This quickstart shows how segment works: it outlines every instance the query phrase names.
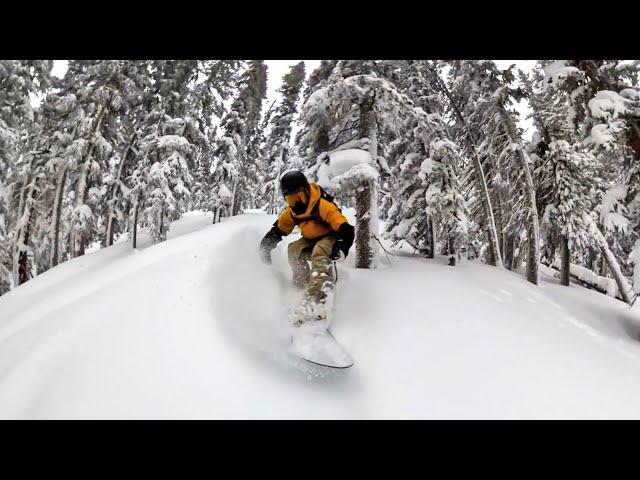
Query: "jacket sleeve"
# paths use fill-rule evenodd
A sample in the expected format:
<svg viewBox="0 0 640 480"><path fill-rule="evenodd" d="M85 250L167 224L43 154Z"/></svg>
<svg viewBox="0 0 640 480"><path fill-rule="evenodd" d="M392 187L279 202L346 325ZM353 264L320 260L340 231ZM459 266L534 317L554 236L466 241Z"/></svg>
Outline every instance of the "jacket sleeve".
<svg viewBox="0 0 640 480"><path fill-rule="evenodd" d="M347 218L342 214L335 204L324 199L320 199L319 212L320 218L329 224L331 228L334 232L338 232L342 224L347 222Z"/></svg>
<svg viewBox="0 0 640 480"><path fill-rule="evenodd" d="M275 225L280 231L285 236L290 234L293 230L295 226L291 212L288 206L281 214L277 221Z"/></svg>

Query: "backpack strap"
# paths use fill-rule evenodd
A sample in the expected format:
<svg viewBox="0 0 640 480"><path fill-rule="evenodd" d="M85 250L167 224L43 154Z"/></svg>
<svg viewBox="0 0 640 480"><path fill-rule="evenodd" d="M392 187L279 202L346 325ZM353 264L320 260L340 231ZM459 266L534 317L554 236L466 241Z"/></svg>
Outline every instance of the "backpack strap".
<svg viewBox="0 0 640 480"><path fill-rule="evenodd" d="M323 199L333 204L337 208L340 213L341 211L340 207L334 202L334 197L327 192L320 186L318 184L321 193L320 198L314 207L311 213L312 217L318 222L324 225L330 225L320 217L319 209L320 203Z"/></svg>

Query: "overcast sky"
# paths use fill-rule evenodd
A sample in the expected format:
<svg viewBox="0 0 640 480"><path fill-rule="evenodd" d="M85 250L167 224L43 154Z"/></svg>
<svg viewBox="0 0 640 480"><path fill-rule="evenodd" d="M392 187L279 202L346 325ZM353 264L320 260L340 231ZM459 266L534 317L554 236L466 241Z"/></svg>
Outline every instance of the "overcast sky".
<svg viewBox="0 0 640 480"><path fill-rule="evenodd" d="M277 100L277 91L281 84L283 75L286 74L290 67L300 62L302 60L264 60L268 67L267 88L267 99L265 109L269 107L274 100ZM530 111L527 101L522 101L516 107L521 115L520 122L521 127L525 130L525 139L529 140L533 132L532 121L524 118ZM494 60L498 67L502 69L508 68L512 64L516 64L516 67L526 71L531 70L535 65L536 60ZM63 77L66 70L67 60L55 60L52 73L59 77ZM305 68L307 76L316 68L320 65L320 60L303 60L305 63Z"/></svg>

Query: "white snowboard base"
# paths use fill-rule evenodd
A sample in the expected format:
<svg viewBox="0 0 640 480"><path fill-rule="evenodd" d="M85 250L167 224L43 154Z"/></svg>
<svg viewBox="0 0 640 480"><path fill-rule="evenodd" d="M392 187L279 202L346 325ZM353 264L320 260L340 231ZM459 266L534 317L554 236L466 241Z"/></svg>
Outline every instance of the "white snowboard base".
<svg viewBox="0 0 640 480"><path fill-rule="evenodd" d="M355 363L350 356L337 342L327 328L328 324L324 322L314 322L311 324L305 324L300 327L296 328L292 336L292 341L290 349L291 353L309 362L323 366L334 368L349 368Z"/></svg>

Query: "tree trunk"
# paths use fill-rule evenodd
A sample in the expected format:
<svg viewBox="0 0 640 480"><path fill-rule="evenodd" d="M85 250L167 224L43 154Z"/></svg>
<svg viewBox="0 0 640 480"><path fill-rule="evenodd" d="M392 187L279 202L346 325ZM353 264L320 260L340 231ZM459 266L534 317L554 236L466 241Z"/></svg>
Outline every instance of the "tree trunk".
<svg viewBox="0 0 640 480"><path fill-rule="evenodd" d="M28 187L31 180L31 168L33 157L34 156L30 156L29 162L24 176L22 187L20 190L20 193L18 209L18 218L21 218L25 207L25 195L28 190Z"/></svg>
<svg viewBox="0 0 640 480"><path fill-rule="evenodd" d="M489 265L494 265L496 264L496 260L494 254L495 252L492 248L488 248L486 254L486 263Z"/></svg>
<svg viewBox="0 0 640 480"><path fill-rule="evenodd" d="M519 247L518 252L515 259L515 263L513 267L513 270L517 271L520 269L523 262L524 252L528 250L528 242L529 244L528 238L527 240L523 240Z"/></svg>
<svg viewBox="0 0 640 480"><path fill-rule="evenodd" d="M140 197L140 193L136 197L134 205L133 220L131 228L132 228L132 248L135 249L137 248L137 231L138 217Z"/></svg>
<svg viewBox="0 0 640 480"><path fill-rule="evenodd" d="M573 278L575 283L587 287L585 288L593 289L604 294L609 295L609 293L606 288L602 288L601 286L596 283L592 283L583 278L579 277L574 273L570 273L571 278ZM548 266L558 273L553 275L558 278L559 278L561 274L556 264L552 264ZM616 294L614 297L618 298Z"/></svg>
<svg viewBox="0 0 640 480"><path fill-rule="evenodd" d="M538 271L539 267L538 263L539 259L539 247L537 234L538 230L537 225L535 226L530 225L528 232L529 239L528 242L527 268L526 269L527 280L532 283L538 285Z"/></svg>
<svg viewBox="0 0 640 480"><path fill-rule="evenodd" d="M549 259L551 265L555 260L556 253L557 249L558 246L556 241L552 241L550 244L549 249Z"/></svg>
<svg viewBox="0 0 640 480"><path fill-rule="evenodd" d="M89 181L88 175L93 151L95 144L94 139L95 133L99 131L106 109L102 106L100 112L98 115L93 129L90 135L86 158L82 163L82 167L78 184L77 199L76 208L77 208L85 204ZM85 238L83 232L76 232L74 242L74 257L76 257L84 255L85 249Z"/></svg>
<svg viewBox="0 0 640 480"><path fill-rule="evenodd" d="M73 256L73 237L72 230L73 229L69 228L66 237L66 245L67 245L65 253L66 253L64 260L65 261L69 260L74 257Z"/></svg>
<svg viewBox="0 0 640 480"><path fill-rule="evenodd" d="M289 141L285 137L281 141L280 158L278 168L278 172L274 180L273 186L272 197L270 208L270 213L274 214L277 213L277 206L276 193L278 189L278 185L281 174L285 164L288 145L283 142Z"/></svg>
<svg viewBox="0 0 640 480"><path fill-rule="evenodd" d="M52 248L50 266L53 267L59 263L60 250L59 246L60 224L62 213L62 204L69 165L66 161L61 167L61 171L57 181L52 216L51 234L53 238L51 240ZM77 126L73 129L72 138L75 138L77 130Z"/></svg>
<svg viewBox="0 0 640 480"><path fill-rule="evenodd" d="M164 227L164 205L163 205L160 210L159 215L160 235L161 241L165 241L166 239Z"/></svg>
<svg viewBox="0 0 640 480"><path fill-rule="evenodd" d="M501 197L500 193L500 189L498 187L496 196L497 202L497 207L496 226L497 230L500 249L502 253L504 262L505 249L506 249L505 239L503 217L504 219Z"/></svg>
<svg viewBox="0 0 640 480"><path fill-rule="evenodd" d="M593 271L597 271L597 253L595 249L591 246L589 246L588 249L589 258L588 262L589 266L589 269Z"/></svg>
<svg viewBox="0 0 640 480"><path fill-rule="evenodd" d="M449 261L448 265L451 266L455 266L456 264L456 256L455 258L456 252L454 242L452 236L451 237L450 232L449 230L447 237L448 253L449 257Z"/></svg>
<svg viewBox="0 0 640 480"><path fill-rule="evenodd" d="M514 237L511 235L506 235L506 242L504 252L505 257L504 262L505 260L505 266L508 270L512 270L513 266L514 248Z"/></svg>
<svg viewBox="0 0 640 480"><path fill-rule="evenodd" d="M435 228L433 216L428 216L427 224L428 234L429 249L427 254L427 258L431 258L431 259L435 258L436 240Z"/></svg>
<svg viewBox="0 0 640 480"><path fill-rule="evenodd" d="M62 204L68 168L66 164L63 166L57 181L55 195L54 199L53 214L51 229L51 243L52 247L51 254L50 266L55 267L59 262L59 241L60 223L62 211Z"/></svg>
<svg viewBox="0 0 640 480"><path fill-rule="evenodd" d="M369 181L357 189L356 198L356 268L377 268L377 246L375 237L377 236L377 189L374 182ZM369 138L370 154L375 163L377 145L377 127L375 113L373 109L375 97L370 96L360 102L359 138Z"/></svg>
<svg viewBox="0 0 640 480"><path fill-rule="evenodd" d="M516 262L517 260L516 255L516 251L517 241L516 236L512 236L511 239L511 260L510 264L509 269L513 271L516 266Z"/></svg>
<svg viewBox="0 0 640 480"><path fill-rule="evenodd" d="M436 251L437 247L437 225L436 220L434 216L430 216L430 228L431 242L433 247L432 250L432 257L430 258L435 258Z"/></svg>
<svg viewBox="0 0 640 480"><path fill-rule="evenodd" d="M630 304L631 302L629 295L631 288L627 283L622 274L618 263L608 245L602 245L602 254L613 277L616 282L620 295L624 302Z"/></svg>
<svg viewBox="0 0 640 480"><path fill-rule="evenodd" d="M28 199L25 208L25 214L27 218L25 223L20 232L20 239L18 261L18 285L21 285L29 280L28 257L28 244L30 236L32 209Z"/></svg>
<svg viewBox="0 0 640 480"><path fill-rule="evenodd" d="M233 216L237 214L237 209L236 204L237 200L236 195L237 197L237 189L238 181L237 177L234 179L232 192L231 203L231 216Z"/></svg>
<svg viewBox="0 0 640 480"><path fill-rule="evenodd" d="M119 184L122 174L128 153L132 147L136 137L136 133L134 133L122 156L121 162L118 168L117 176L114 183L111 194L111 205L107 217L107 223L105 243L106 246L110 246L113 244L115 216L115 203L118 199L116 198L119 188Z"/></svg>
<svg viewBox="0 0 640 480"><path fill-rule="evenodd" d="M369 242L369 249L371 253L371 268L377 268L379 255L378 241L377 237L379 233L378 218L378 186L376 182L369 182L370 194L369 221L369 229L370 233ZM372 159L373 165L377 170L377 121L375 113L372 106L368 114L368 123L369 153Z"/></svg>
<svg viewBox="0 0 640 480"><path fill-rule="evenodd" d="M477 143L466 120L453 99L448 89L435 70L433 71L441 90L445 93L459 121L464 125L467 132L469 145L472 147L473 154L472 156L474 168L481 190L482 202L487 221L486 225L491 253L490 257L493 259L492 264L501 267L503 266L494 216L486 180L477 149Z"/></svg>
<svg viewBox="0 0 640 480"><path fill-rule="evenodd" d="M563 236L560 241L561 251L561 264L560 277L561 285L568 286L570 285L570 258L569 243L568 238Z"/></svg>
<svg viewBox="0 0 640 480"><path fill-rule="evenodd" d="M22 222L22 227L19 229L16 246L18 250L16 256L17 264L15 268L17 276L17 285L20 285L29 280L28 257L28 244L30 236L30 232L32 221L33 206L34 198L33 200L34 193L37 188L35 177L31 182L27 196L24 202L24 211L20 219Z"/></svg>
<svg viewBox="0 0 640 480"><path fill-rule="evenodd" d="M24 176L20 192L17 216L18 221L22 220L25 214L30 215L26 211L30 202L29 199L32 192L33 182L31 178L31 168L33 156L30 156L28 166L24 172ZM23 239L26 225L23 221L21 228L17 231L16 238L15 250L12 254L12 283L16 286L20 285L20 267L22 259L20 246L23 242Z"/></svg>
<svg viewBox="0 0 640 480"><path fill-rule="evenodd" d="M313 150L316 157L322 153L328 151L330 148L329 132L330 128L326 120L323 125L319 129L318 133L314 141Z"/></svg>
<svg viewBox="0 0 640 480"><path fill-rule="evenodd" d="M600 262L600 275L604 277L606 277L608 276L608 272L607 263L604 255L601 255Z"/></svg>
<svg viewBox="0 0 640 480"><path fill-rule="evenodd" d="M28 281L29 277L28 272L28 254L26 248L24 248L19 251L18 272L18 284L20 285ZM23 240L23 245L26 247L28 243L29 239L30 231L30 226L31 222L30 219L24 227Z"/></svg>
<svg viewBox="0 0 640 480"><path fill-rule="evenodd" d="M512 120L504 108L500 105L498 108L506 132L512 144L517 145L517 152L525 180L524 185L529 212L528 221L529 248L527 266L527 280L534 284L538 284L538 264L540 255L539 228L538 214L535 195L535 191L531 174L523 148L520 140L515 133L515 127Z"/></svg>
<svg viewBox="0 0 640 480"><path fill-rule="evenodd" d="M356 196L356 268L370 268L371 264L371 253L369 247L370 232L369 227L369 212L371 201L371 191L368 185L358 189Z"/></svg>
<svg viewBox="0 0 640 480"><path fill-rule="evenodd" d="M630 304L631 300L629 296L631 289L621 271L620 266L609 246L606 240L595 223L587 213L583 213L582 218L588 230L596 239L600 247L602 255L617 285L621 297L625 302Z"/></svg>

